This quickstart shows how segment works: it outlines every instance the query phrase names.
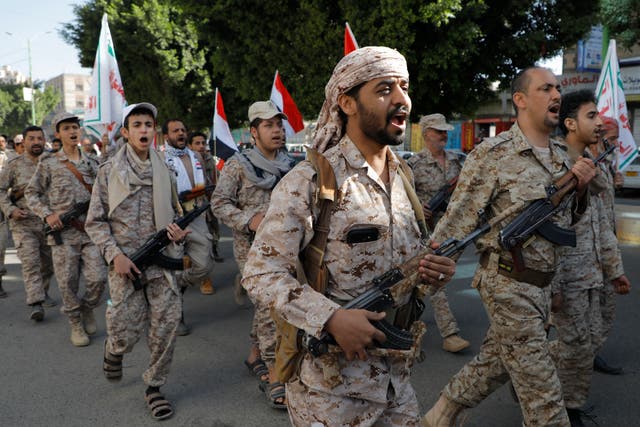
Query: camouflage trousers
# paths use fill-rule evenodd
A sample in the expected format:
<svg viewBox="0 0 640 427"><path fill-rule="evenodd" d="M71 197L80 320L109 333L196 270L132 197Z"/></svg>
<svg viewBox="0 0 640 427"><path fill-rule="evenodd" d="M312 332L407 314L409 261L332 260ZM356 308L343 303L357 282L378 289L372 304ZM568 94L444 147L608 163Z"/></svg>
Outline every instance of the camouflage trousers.
<svg viewBox="0 0 640 427"><path fill-rule="evenodd" d="M254 313L251 330L249 335L251 344L258 346L262 359L270 369L275 362L276 335L275 330L275 324L271 316L271 312L269 306L264 306L252 300L254 307ZM251 245L246 243L237 248L234 240L234 255L240 271L242 275L246 261L246 256Z"/></svg>
<svg viewBox="0 0 640 427"><path fill-rule="evenodd" d="M393 387L389 384L387 393L388 401L384 403L310 390L299 378L286 384L286 396L289 415L292 426L309 426L317 424L329 427L335 427L394 426L401 427L418 425L419 408L413 387L408 388L412 391L396 397Z"/></svg>
<svg viewBox="0 0 640 427"><path fill-rule="evenodd" d="M177 272L176 275L179 287L195 286L199 286L203 280L209 277L213 269L214 263L212 251L212 237L208 230L204 214L202 214L189 225L191 232L186 238L184 249L185 253L191 260L191 267L183 271Z"/></svg>
<svg viewBox="0 0 640 427"><path fill-rule="evenodd" d="M615 320L616 300L616 296L613 284L609 281L605 281L604 286L600 289L599 296L601 323L600 331L592 337L594 350L594 355L598 354L605 342L613 326Z"/></svg>
<svg viewBox="0 0 640 427"><path fill-rule="evenodd" d="M600 289L587 289L585 290L563 290L562 294L563 302L559 310L552 314L553 324L557 331L558 339L550 342L550 349L557 368L558 375L560 379L564 398L567 408L578 409L586 403L592 378L595 343L602 334L602 317L600 311Z"/></svg>
<svg viewBox="0 0 640 427"><path fill-rule="evenodd" d="M117 355L131 352L143 332L147 328L147 342L150 352L150 359L149 364L142 377L146 385L159 387L165 383L168 376L175 346L177 328L181 317L182 307L180 295L175 283L175 278L171 277L171 284L165 274L150 280L143 279L144 290L135 291L131 282L115 273L114 269L110 267L109 276L109 290L111 298L106 310L107 340L107 350L111 353Z"/></svg>
<svg viewBox="0 0 640 427"><path fill-rule="evenodd" d="M526 426L570 426L565 408L560 382L549 350L545 328L550 306L550 291L525 283L518 282L498 274L495 269L491 270L480 267L476 273L474 280L490 320L490 326L478 355L468 363L449 381L443 392L448 399L466 407L475 407L482 401L510 379L517 393Z"/></svg>
<svg viewBox="0 0 640 427"><path fill-rule="evenodd" d="M17 255L21 262L22 272L26 296L26 303L30 305L43 302L45 298L45 292L49 289L51 277L53 276L53 268L51 252L51 247L47 245L43 228L40 222L38 231L28 227L15 226L13 229L13 237L16 247Z"/></svg>
<svg viewBox="0 0 640 427"><path fill-rule="evenodd" d="M9 231L8 222L4 220L4 215L0 213L0 278L7 273L5 263L5 259L6 251L9 241Z"/></svg>
<svg viewBox="0 0 640 427"><path fill-rule="evenodd" d="M445 291L445 287L441 287L433 292L430 297L430 302L433 310L433 314L438 328L443 339L444 338L456 334L460 331L456 320L450 308Z"/></svg>
<svg viewBox="0 0 640 427"><path fill-rule="evenodd" d="M92 243L87 241L80 244L65 244L51 246L54 270L63 304L61 311L71 318L78 318L82 310L95 308L99 304L106 282L107 268L98 248ZM85 277L85 294L80 298L79 291L80 273Z"/></svg>

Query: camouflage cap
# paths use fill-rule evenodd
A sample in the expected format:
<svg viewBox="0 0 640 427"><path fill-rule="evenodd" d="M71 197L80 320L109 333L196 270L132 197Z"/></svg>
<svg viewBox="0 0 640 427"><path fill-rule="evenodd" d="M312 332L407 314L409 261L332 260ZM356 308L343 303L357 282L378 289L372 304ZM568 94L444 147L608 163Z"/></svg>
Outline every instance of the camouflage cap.
<svg viewBox="0 0 640 427"><path fill-rule="evenodd" d="M252 104L249 108L248 113L249 121L252 122L258 118L267 120L277 116L279 116L283 119L287 120L287 116L277 108L277 106L271 101L259 101Z"/></svg>
<svg viewBox="0 0 640 427"><path fill-rule="evenodd" d="M450 131L454 129L452 125L447 123L444 115L437 113L433 114L427 115L421 118L419 123L421 127L423 134L428 128L432 128L441 131Z"/></svg>
<svg viewBox="0 0 640 427"><path fill-rule="evenodd" d="M54 116L54 117L52 121L53 128L57 131L59 123L67 121L73 121L77 123L80 121L79 117L71 113L67 112L61 112Z"/></svg>

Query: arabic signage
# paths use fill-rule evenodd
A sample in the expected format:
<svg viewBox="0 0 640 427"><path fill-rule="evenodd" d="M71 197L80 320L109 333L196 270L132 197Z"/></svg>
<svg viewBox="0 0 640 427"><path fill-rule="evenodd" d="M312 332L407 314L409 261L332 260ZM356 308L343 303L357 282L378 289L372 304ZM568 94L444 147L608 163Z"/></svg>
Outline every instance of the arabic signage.
<svg viewBox="0 0 640 427"><path fill-rule="evenodd" d="M602 66L603 25L592 26L589 36L586 39L577 41L577 71L595 71L599 72Z"/></svg>
<svg viewBox="0 0 640 427"><path fill-rule="evenodd" d="M584 89L595 90L600 73L588 72L569 72L557 77L562 87L563 93ZM625 94L627 96L640 94L640 66L626 67L620 68L620 72Z"/></svg>
<svg viewBox="0 0 640 427"><path fill-rule="evenodd" d="M640 94L640 66L634 66L628 67L620 68L620 73L623 85L625 95Z"/></svg>

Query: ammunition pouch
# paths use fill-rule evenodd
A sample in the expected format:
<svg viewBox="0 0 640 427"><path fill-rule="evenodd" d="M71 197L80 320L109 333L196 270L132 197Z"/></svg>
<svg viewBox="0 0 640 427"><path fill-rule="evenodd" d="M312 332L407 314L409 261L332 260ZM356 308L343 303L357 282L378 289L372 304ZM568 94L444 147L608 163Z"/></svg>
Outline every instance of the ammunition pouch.
<svg viewBox="0 0 640 427"><path fill-rule="evenodd" d="M479 262L482 267L487 268L491 270L495 269L497 273L504 276L519 282L527 283L540 288L544 288L549 286L555 274L555 271L545 272L528 268L525 268L521 271L517 271L513 263L509 260L489 252L486 252L481 255Z"/></svg>

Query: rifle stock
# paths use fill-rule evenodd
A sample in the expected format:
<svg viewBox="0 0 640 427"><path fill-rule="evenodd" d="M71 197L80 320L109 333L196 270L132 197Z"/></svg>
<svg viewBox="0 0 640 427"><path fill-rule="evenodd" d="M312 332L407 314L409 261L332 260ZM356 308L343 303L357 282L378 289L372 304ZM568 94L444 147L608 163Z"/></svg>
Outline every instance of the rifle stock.
<svg viewBox="0 0 640 427"><path fill-rule="evenodd" d="M216 186L215 184L210 184L203 187L197 187L191 190L188 190L180 193L178 196L180 203L183 203L197 198L203 196L207 196L207 197L211 195Z"/></svg>
<svg viewBox="0 0 640 427"><path fill-rule="evenodd" d="M60 230L56 230L52 229L50 225L46 222L44 229L46 235L52 235L57 246L58 245L62 244L61 231L68 227L74 219L78 218L78 217L87 212L88 208L89 208L90 200L85 201L77 203L69 210L62 214L59 218L63 225L63 228Z"/></svg>

